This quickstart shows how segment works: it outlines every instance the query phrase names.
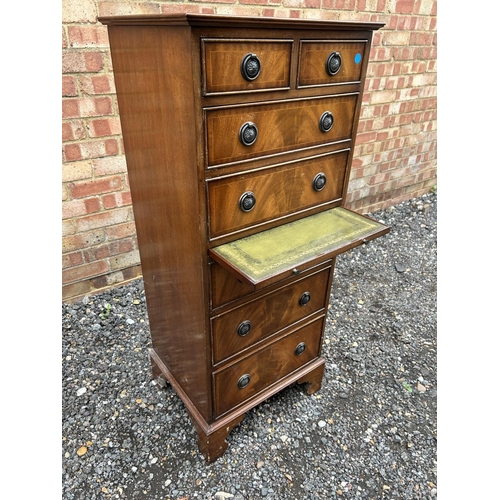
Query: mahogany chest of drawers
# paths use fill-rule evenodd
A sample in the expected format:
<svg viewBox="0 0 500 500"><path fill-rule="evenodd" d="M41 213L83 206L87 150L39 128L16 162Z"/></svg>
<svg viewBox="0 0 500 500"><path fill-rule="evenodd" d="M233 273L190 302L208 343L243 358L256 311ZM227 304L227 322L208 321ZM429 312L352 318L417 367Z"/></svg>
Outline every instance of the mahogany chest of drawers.
<svg viewBox="0 0 500 500"><path fill-rule="evenodd" d="M308 383L309 394L321 388L325 359L320 355L336 255L388 232L390 228L344 208L372 33L384 25L373 23L296 20L181 14L157 16L130 16L99 18L107 24L151 331L153 375L166 377L184 403L197 431L200 450L210 462L225 452L227 435L249 410L293 382Z"/></svg>

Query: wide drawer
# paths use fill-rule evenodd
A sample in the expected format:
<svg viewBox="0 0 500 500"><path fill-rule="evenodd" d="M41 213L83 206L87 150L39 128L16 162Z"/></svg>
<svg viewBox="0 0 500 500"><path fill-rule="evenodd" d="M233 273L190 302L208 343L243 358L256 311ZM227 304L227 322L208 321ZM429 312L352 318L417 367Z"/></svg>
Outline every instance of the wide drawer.
<svg viewBox="0 0 500 500"><path fill-rule="evenodd" d="M208 181L209 227L211 239L216 237L308 209L318 205L342 200L349 150L342 151L287 164L270 169L216 178Z"/></svg>
<svg viewBox="0 0 500 500"><path fill-rule="evenodd" d="M290 88L290 65L293 40L223 39L202 39L203 87L205 95L247 92L262 90L281 90Z"/></svg>
<svg viewBox="0 0 500 500"><path fill-rule="evenodd" d="M359 93L299 99L205 109L207 160L208 168L286 152L304 148L310 148L351 139L354 114Z"/></svg>
<svg viewBox="0 0 500 500"><path fill-rule="evenodd" d="M273 343L225 369L213 375L215 391L215 414L219 416L248 399L256 395L267 387L319 356L320 352L322 335L324 327L324 315L316 320Z"/></svg>
<svg viewBox="0 0 500 500"><path fill-rule="evenodd" d="M250 302L217 317L212 320L212 331L214 363L217 363L265 339L296 322L326 307L329 291L328 286L331 267L329 267Z"/></svg>
<svg viewBox="0 0 500 500"><path fill-rule="evenodd" d="M307 41L303 40L300 44L300 52L298 78L298 87L320 86L360 82L365 51L368 45L366 40L358 41Z"/></svg>

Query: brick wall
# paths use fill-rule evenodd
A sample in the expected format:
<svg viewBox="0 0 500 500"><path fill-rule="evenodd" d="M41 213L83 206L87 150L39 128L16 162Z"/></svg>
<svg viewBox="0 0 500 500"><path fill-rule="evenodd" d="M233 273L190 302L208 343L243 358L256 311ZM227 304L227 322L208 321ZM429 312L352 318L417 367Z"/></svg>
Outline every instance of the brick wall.
<svg viewBox="0 0 500 500"><path fill-rule="evenodd" d="M203 13L373 21L387 23L382 30L375 32L351 174L348 206L361 212L374 211L426 193L436 184L436 0L237 0L133 1L63 0L62 19L62 141L63 163L62 177L63 261L63 300L68 301L141 276L140 264L106 28L96 21L98 15L148 14L184 11Z"/></svg>

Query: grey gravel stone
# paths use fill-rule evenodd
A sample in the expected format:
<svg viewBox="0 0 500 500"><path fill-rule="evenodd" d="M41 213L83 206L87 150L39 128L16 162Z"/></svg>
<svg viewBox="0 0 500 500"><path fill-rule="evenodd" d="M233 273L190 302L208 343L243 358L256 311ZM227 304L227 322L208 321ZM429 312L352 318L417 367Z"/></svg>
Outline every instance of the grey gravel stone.
<svg viewBox="0 0 500 500"><path fill-rule="evenodd" d="M247 413L241 424L230 433L228 451L213 464L206 464L197 446L197 435L183 404L169 384L152 382L148 352L150 337L142 279L62 307L62 498L66 500L121 499L173 500L214 499L223 491L238 500L359 499L437 499L437 354L436 325L437 194L430 194L369 215L391 226L391 233L337 257L326 326L324 347L325 371L322 389L309 397L302 386L292 385Z"/></svg>

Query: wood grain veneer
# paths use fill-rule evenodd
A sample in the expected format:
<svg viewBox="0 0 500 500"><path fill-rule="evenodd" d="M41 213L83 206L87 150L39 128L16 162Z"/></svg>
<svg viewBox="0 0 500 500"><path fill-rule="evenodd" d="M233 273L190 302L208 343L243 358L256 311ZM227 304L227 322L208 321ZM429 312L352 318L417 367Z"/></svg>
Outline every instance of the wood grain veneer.
<svg viewBox="0 0 500 500"><path fill-rule="evenodd" d="M295 259L288 238L302 241L304 247L316 245L314 218L344 208L372 34L384 24L377 23L183 14L99 17L108 31L146 297L152 344L150 352L153 378L164 377L181 398L197 431L199 449L209 463L226 451L228 434L243 418L245 413L292 383L306 384L309 395L321 389L325 361L321 349L336 254L390 230L376 222L367 233L355 233L362 218L354 214L352 227L344 226L346 236L340 246L331 241L318 253L297 252ZM260 237L269 231L286 236L261 240L265 248L280 247L287 262L284 270L272 259L263 258L257 269L250 252L240 263L224 253L248 244L247 238ZM254 144L245 146L240 128L249 122L259 130ZM324 72L332 52L339 53L342 64L334 76ZM303 221L310 237L306 242L289 231ZM335 120L331 129L319 122L329 111ZM246 274L245 267L264 275L256 281ZM278 267L266 276L266 268L270 263ZM327 235L339 234L334 223Z"/></svg>

